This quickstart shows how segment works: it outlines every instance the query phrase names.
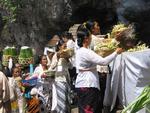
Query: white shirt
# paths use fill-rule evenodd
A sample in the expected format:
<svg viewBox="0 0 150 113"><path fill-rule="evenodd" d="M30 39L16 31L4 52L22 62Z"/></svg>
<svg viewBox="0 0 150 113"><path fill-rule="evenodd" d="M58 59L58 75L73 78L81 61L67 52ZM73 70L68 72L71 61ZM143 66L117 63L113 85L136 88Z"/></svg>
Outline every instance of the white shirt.
<svg viewBox="0 0 150 113"><path fill-rule="evenodd" d="M74 49L74 54L75 52L75 42L72 40L68 40L67 43L67 48ZM75 54L69 59L73 66L74 67L76 67L75 61L76 63L75 58Z"/></svg>
<svg viewBox="0 0 150 113"><path fill-rule="evenodd" d="M38 82L43 83L44 83L44 78L42 78L42 76L44 73L44 71L41 64L38 64L40 65L36 67L34 71L32 76L30 78L38 77L36 78L38 78Z"/></svg>
<svg viewBox="0 0 150 113"><path fill-rule="evenodd" d="M95 50L96 45L100 43L103 43L104 38L102 38L104 35L95 36L95 35L92 34L92 38L91 42L90 47L91 50ZM97 71L101 73L109 73L109 69L108 66L105 66L97 65ZM99 37L100 36L101 36L101 38Z"/></svg>
<svg viewBox="0 0 150 113"><path fill-rule="evenodd" d="M99 84L99 79L98 72L96 70L96 65L108 65L117 55L117 53L115 52L108 56L104 58L98 55L93 51L89 49L82 47L81 48L77 50L76 57L76 66L78 73L75 85L76 88L85 87L94 87L100 89Z"/></svg>
<svg viewBox="0 0 150 113"><path fill-rule="evenodd" d="M96 45L96 41L99 40L97 41L105 39L103 38L99 38L92 34L92 38L90 46L91 51L92 50L94 50L94 46Z"/></svg>
<svg viewBox="0 0 150 113"><path fill-rule="evenodd" d="M72 40L68 40L66 46L67 44L67 48L72 48L72 50L75 46L75 42Z"/></svg>

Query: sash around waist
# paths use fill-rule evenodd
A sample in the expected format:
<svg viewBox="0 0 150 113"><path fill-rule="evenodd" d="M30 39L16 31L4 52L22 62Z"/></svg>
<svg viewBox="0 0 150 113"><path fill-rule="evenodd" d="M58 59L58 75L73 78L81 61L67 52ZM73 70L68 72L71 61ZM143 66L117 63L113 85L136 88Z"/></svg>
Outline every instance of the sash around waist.
<svg viewBox="0 0 150 113"><path fill-rule="evenodd" d="M90 67L92 68L87 68L79 69L79 72L91 71L95 71L96 69L96 67Z"/></svg>

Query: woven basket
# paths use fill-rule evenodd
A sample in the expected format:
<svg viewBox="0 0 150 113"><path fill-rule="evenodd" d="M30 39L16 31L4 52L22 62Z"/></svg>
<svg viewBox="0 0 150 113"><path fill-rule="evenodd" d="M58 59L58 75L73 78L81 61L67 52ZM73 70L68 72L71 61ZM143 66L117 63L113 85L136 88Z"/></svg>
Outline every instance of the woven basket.
<svg viewBox="0 0 150 113"><path fill-rule="evenodd" d="M3 55L2 59L2 63L4 66L8 66L10 56L12 58L13 62L13 63L17 63L18 59L18 56L5 55Z"/></svg>
<svg viewBox="0 0 150 113"><path fill-rule="evenodd" d="M19 65L20 64L23 66L29 66L29 62L32 61L33 61L33 57L29 58L19 58L18 63L19 61Z"/></svg>
<svg viewBox="0 0 150 113"><path fill-rule="evenodd" d="M18 58L17 53L17 51L15 47L10 47L8 46L3 49L2 63L4 66L8 66L9 60L11 56L13 63L17 63Z"/></svg>
<svg viewBox="0 0 150 113"><path fill-rule="evenodd" d="M29 66L30 63L33 62L33 55L32 48L31 48L27 46L22 46L20 50L19 57L19 61L18 62L24 67Z"/></svg>

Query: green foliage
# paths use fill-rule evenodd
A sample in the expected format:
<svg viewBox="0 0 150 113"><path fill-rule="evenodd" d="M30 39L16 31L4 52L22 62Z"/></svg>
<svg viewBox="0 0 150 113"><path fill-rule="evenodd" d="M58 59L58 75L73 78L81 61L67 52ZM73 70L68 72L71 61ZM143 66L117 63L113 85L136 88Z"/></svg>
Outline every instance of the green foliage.
<svg viewBox="0 0 150 113"><path fill-rule="evenodd" d="M16 21L16 17L17 5L11 0L0 0L0 5L3 10L6 10L7 15L4 15L3 18L4 21L8 21L11 22L11 23Z"/></svg>
<svg viewBox="0 0 150 113"><path fill-rule="evenodd" d="M123 113L127 113L125 112L130 111L130 113L135 113L142 109L142 108L146 107L146 110L149 111L150 109L148 107L150 104L150 85L149 85L147 86L146 86L139 97L134 101L127 106L122 112Z"/></svg>
<svg viewBox="0 0 150 113"><path fill-rule="evenodd" d="M17 52L15 47L8 47L3 50L3 55L16 56L17 56Z"/></svg>
<svg viewBox="0 0 150 113"><path fill-rule="evenodd" d="M19 58L29 58L33 57L33 53L31 48L24 48L26 49L21 49L20 51Z"/></svg>

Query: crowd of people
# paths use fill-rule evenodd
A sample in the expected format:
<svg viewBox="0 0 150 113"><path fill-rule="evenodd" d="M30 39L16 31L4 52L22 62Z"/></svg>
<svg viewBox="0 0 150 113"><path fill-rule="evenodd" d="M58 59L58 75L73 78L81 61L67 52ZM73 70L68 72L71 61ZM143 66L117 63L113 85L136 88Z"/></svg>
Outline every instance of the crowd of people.
<svg viewBox="0 0 150 113"><path fill-rule="evenodd" d="M77 30L77 36L75 40L72 35L72 34L66 31L61 35L59 40L56 44L55 48L53 47L46 47L43 52L43 55L39 56L38 64L37 62L36 66L32 61L29 62L29 66L24 67L18 63L14 64L11 70L7 67L3 67L0 73L0 113L71 113L71 105L74 99L72 95L72 91L77 94L77 98L79 113L102 113L103 105L103 100L105 92L105 85L106 77L109 72L108 65L117 55L124 51L122 48L118 48L110 55L104 58L94 52L93 50L95 43L93 39L98 37L95 35L100 35L100 28L99 24L95 21L87 21L80 25ZM64 52L62 51L68 49L73 49L74 53L73 55L69 56ZM52 72L50 77L48 72ZM30 83L25 83L28 81Z"/></svg>

